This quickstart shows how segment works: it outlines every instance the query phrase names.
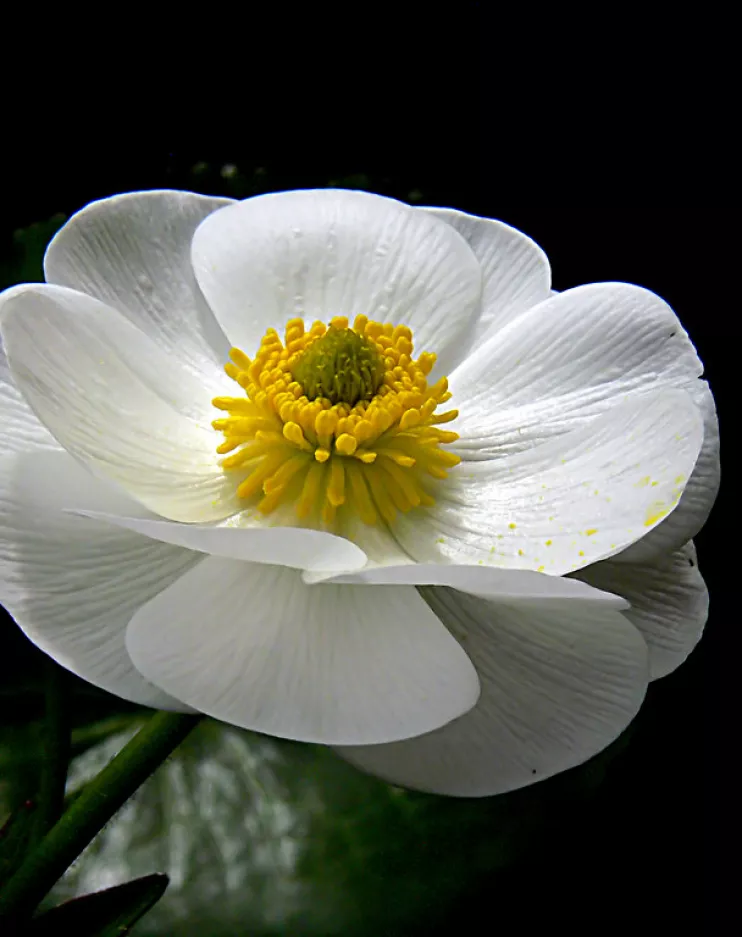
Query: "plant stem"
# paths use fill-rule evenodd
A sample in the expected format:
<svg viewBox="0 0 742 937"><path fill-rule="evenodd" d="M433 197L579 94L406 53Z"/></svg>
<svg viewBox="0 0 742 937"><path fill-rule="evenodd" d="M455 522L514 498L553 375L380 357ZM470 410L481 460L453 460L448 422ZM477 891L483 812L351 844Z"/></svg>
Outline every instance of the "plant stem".
<svg viewBox="0 0 742 937"><path fill-rule="evenodd" d="M66 672L49 657L45 662L45 708L42 739L43 747L40 778L31 846L36 846L57 822L62 814L70 749L69 698Z"/></svg>
<svg viewBox="0 0 742 937"><path fill-rule="evenodd" d="M128 714L110 716L98 722L72 730L71 737L71 745L73 757L80 754L92 746L106 739L116 733L131 729L142 722L142 712L133 712Z"/></svg>
<svg viewBox="0 0 742 937"><path fill-rule="evenodd" d="M69 866L124 803L182 741L196 725L200 717L167 712L157 712L70 805L59 821L29 855L14 875L6 884L0 896L0 923L19 923L28 918Z"/></svg>

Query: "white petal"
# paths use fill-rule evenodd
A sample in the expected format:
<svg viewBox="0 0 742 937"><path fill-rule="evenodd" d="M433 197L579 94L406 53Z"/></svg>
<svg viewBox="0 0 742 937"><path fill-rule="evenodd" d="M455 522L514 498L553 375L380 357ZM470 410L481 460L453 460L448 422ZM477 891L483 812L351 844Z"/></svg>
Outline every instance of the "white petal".
<svg viewBox="0 0 742 937"><path fill-rule="evenodd" d="M416 352L434 351L445 368L478 314L481 286L480 266L463 238L450 226L431 216L396 201L364 192L326 189L273 193L252 198L211 215L196 231L193 242L193 263L198 281L225 333L233 343L252 355L268 326L280 330L291 317L328 321L332 316L365 314L371 319L406 324L413 329Z"/></svg>
<svg viewBox="0 0 742 937"><path fill-rule="evenodd" d="M695 466L676 508L673 512L645 536L614 557L616 562L643 563L667 556L697 534L706 522L716 498L720 482L720 451L719 428L714 400L706 381L697 381L689 389L703 416L704 424L704 436L702 448Z"/></svg>
<svg viewBox="0 0 742 937"><path fill-rule="evenodd" d="M216 210L232 203L231 199L208 197L187 192L165 190L127 193L91 203L71 218L50 242L44 261L46 280L50 283L70 287L94 297L117 310L140 328L169 355L214 387L212 396L218 394L222 367L228 357L229 345L198 288L190 261L190 249L193 233L203 219Z"/></svg>
<svg viewBox="0 0 742 937"><path fill-rule="evenodd" d="M691 343L671 308L652 292L629 284L608 283L583 286L560 293L513 320L450 375L453 403L461 409L454 428L461 438L452 448L465 459L503 458L585 424L620 400L668 385L691 391L703 369Z"/></svg>
<svg viewBox="0 0 742 937"><path fill-rule="evenodd" d="M368 570L386 567L396 567L414 565L415 561L400 547L387 525L368 525L358 520L354 520L344 526L343 535L362 551L365 559L362 565L355 564L354 570L347 566L336 566L332 569L328 566L322 571L308 570L303 573L302 578L305 583L312 584L329 581L362 568Z"/></svg>
<svg viewBox="0 0 742 937"><path fill-rule="evenodd" d="M188 711L188 707L147 682L133 666L125 648L125 630L131 615L143 604L195 565L199 555L152 541L138 535L66 513L64 508L102 508L121 511L128 507L128 499L94 477L64 451L48 451L0 457L0 599L29 639L64 667L92 683L123 698L152 707Z"/></svg>
<svg viewBox="0 0 742 937"><path fill-rule="evenodd" d="M400 516L395 523L394 534L410 555L420 562L479 563L496 567L533 569L557 576L617 553L652 529L676 506L700 450L703 432L700 413L688 394L679 390L665 390L631 398L594 419L591 423L527 451L497 461L463 463L435 488L436 505Z"/></svg>
<svg viewBox="0 0 742 937"><path fill-rule="evenodd" d="M535 599L542 601L553 599L585 600L621 610L629 608L629 602L617 595L611 593L615 590L597 591L580 583L581 589L571 588L578 580L544 574L528 570L500 569L476 565L410 563L405 565L365 568L354 573L344 573L325 580L337 583L373 584L424 585L446 586L478 596L505 601Z"/></svg>
<svg viewBox="0 0 742 937"><path fill-rule="evenodd" d="M14 380L33 410L62 446L98 472L117 483L154 512L173 519L198 522L222 518L241 509L235 493L236 482L221 470L216 448L221 438L209 424L217 413L203 384L160 350L144 333L99 301L63 287L39 284L15 288L0 296L3 337Z"/></svg>
<svg viewBox="0 0 742 937"><path fill-rule="evenodd" d="M257 563L277 565L319 572L362 568L366 562L366 555L357 545L342 537L309 528L285 527L242 527L234 525L241 515L230 518L228 524L204 526L165 521L155 518L115 515L108 513L85 511L85 516L98 519L138 533L156 540L212 555Z"/></svg>
<svg viewBox="0 0 742 937"><path fill-rule="evenodd" d="M13 382L3 344L0 335L0 448L2 452L21 452L42 449L60 449L59 445L54 438L36 417Z"/></svg>
<svg viewBox="0 0 742 937"><path fill-rule="evenodd" d="M689 543L673 553L650 563L634 564L604 561L579 571L575 576L599 589L609 591L627 599L632 607L623 613L641 633L649 649L650 679L656 679L665 676L680 666L700 640L708 615L708 592L698 568L694 545Z"/></svg>
<svg viewBox="0 0 742 937"><path fill-rule="evenodd" d="M619 735L637 713L647 686L646 646L636 629L617 611L598 602L565 599L529 600L512 604L489 601L444 588L421 589L430 606L459 639L477 668L483 692L475 709L446 726L419 738L388 745L340 749L340 754L359 767L393 783L441 794L472 797L503 793L543 779L577 765L601 751Z"/></svg>
<svg viewBox="0 0 742 937"><path fill-rule="evenodd" d="M464 237L480 264L483 276L481 314L466 341L462 343L453 365L457 364L489 338L522 313L550 297L551 270L546 254L536 243L519 231L500 221L471 215L451 209L420 207L415 210L429 213L449 224Z"/></svg>
<svg viewBox="0 0 742 937"><path fill-rule="evenodd" d="M127 646L137 668L153 682L207 714L236 725L285 738L331 744L360 743L369 744L410 737L450 721L475 705L479 690L476 674L466 655L414 589L402 587L304 585L298 571L209 557L136 614L128 629Z"/></svg>

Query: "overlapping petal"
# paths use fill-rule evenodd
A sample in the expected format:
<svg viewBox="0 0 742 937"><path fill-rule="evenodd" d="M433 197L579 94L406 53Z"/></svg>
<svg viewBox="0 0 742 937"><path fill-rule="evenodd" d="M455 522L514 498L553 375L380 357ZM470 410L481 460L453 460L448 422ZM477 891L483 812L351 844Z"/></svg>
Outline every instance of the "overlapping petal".
<svg viewBox="0 0 742 937"><path fill-rule="evenodd" d="M216 433L209 424L214 414L209 393L200 380L157 347L141 330L95 299L63 287L31 283L5 292L0 299L0 323L13 379L34 412L62 446L101 474L117 483L148 508L168 518L192 522L217 520L240 510L233 479L222 471L216 451Z"/></svg>
<svg viewBox="0 0 742 937"><path fill-rule="evenodd" d="M695 465L678 504L674 511L644 537L616 556L614 560L632 563L653 562L660 560L695 536L706 522L717 496L720 482L720 448L719 427L714 400L707 382L698 380L687 388L702 414L704 434L702 447Z"/></svg>
<svg viewBox="0 0 742 937"><path fill-rule="evenodd" d="M378 321L402 322L414 331L416 351L436 352L440 369L445 373L479 314L482 276L479 263L462 236L449 224L394 200L364 192L328 189L273 193L252 198L215 213L202 223L193 238L193 264L199 284L229 340L251 355L269 326L280 331L292 317L326 321L338 314L352 319L360 313Z"/></svg>
<svg viewBox="0 0 742 937"><path fill-rule="evenodd" d="M650 531L676 506L699 453L703 437L702 416L688 394L678 390L665 390L628 399L581 427L516 455L490 462L464 463L436 491L437 503L421 512L405 514L396 522L395 533L403 548L419 562L480 563L497 567L536 570L558 576L615 554Z"/></svg>
<svg viewBox="0 0 742 937"><path fill-rule="evenodd" d="M546 254L537 244L524 234L501 221L472 215L446 208L421 207L416 210L429 213L449 224L464 237L479 262L482 272L482 289L481 312L469 333L460 343L456 357L451 359L451 366L458 365L491 336L502 329L511 321L550 296L551 271Z"/></svg>
<svg viewBox="0 0 742 937"><path fill-rule="evenodd" d="M157 708L188 710L186 706L151 684L135 669L125 649L125 629L132 615L140 606L193 567L200 557L196 554L147 539L139 535L71 514L66 509L71 507L120 511L130 509L129 499L89 473L63 450L0 456L0 578L2 582L2 602L28 637L61 665L94 684L128 700Z"/></svg>
<svg viewBox="0 0 742 937"><path fill-rule="evenodd" d="M204 299L196 282L190 260L191 239L198 225L211 213L232 203L231 199L209 197L182 191L156 190L127 193L93 202L72 217L53 238L46 253L44 265L47 282L72 288L97 299L116 310L144 331L158 346L181 366L195 374L218 395L222 379L221 368L227 358L229 345Z"/></svg>
<svg viewBox="0 0 742 937"><path fill-rule="evenodd" d="M56 450L60 448L56 440L40 422L28 405L13 381L2 341L0 335L0 443L3 452L21 452L42 449Z"/></svg>
<svg viewBox="0 0 742 937"><path fill-rule="evenodd" d="M464 460L505 458L586 423L619 401L665 386L681 388L692 396L704 415L704 443L677 510L654 531L633 547L626 557L630 562L658 556L682 545L697 533L711 510L719 486L719 433L713 398L705 381L699 379L703 368L689 339L671 308L654 293L628 283L590 284L560 293L516 319L472 355L451 376L451 386L456 396L466 401L455 426L461 437L454 447Z"/></svg>
<svg viewBox="0 0 742 937"><path fill-rule="evenodd" d="M257 523L260 515L245 518L246 511L229 518L227 522L209 525L188 524L166 521L155 517L125 516L85 510L84 515L130 530L162 542L207 554L249 562L279 565L319 573L341 569L361 569L366 563L366 554L352 541L324 531L292 526L270 526L263 517L263 523Z"/></svg>
<svg viewBox="0 0 742 937"><path fill-rule="evenodd" d="M505 569L482 565L418 563L368 566L355 572L344 573L324 578L325 582L357 584L429 586L444 586L484 598L508 602L560 600L586 600L620 610L629 609L629 602L613 591L586 588L587 580L578 582L578 578L557 577L523 569Z"/></svg>
<svg viewBox="0 0 742 937"><path fill-rule="evenodd" d="M653 560L637 563L617 562L617 558L601 562L572 574L582 581L625 598L631 604L625 614L643 636L649 650L650 678L657 679L670 673L683 663L700 639L708 616L709 599L707 590L699 569L694 544L690 542L672 553Z"/></svg>
<svg viewBox="0 0 742 937"><path fill-rule="evenodd" d="M463 402L455 427L461 438L454 447L464 459L500 459L531 448L544 441L584 425L621 400L665 387L678 387L691 391L703 369L691 342L670 307L651 291L624 283L601 283L582 286L559 293L514 319L474 353L449 376L454 400Z"/></svg>
<svg viewBox="0 0 742 937"><path fill-rule="evenodd" d="M478 677L468 657L413 588L303 584L299 571L209 556L135 614L128 628L127 647L136 666L149 680L203 712L233 724L285 738L329 744L371 744L415 736L446 723L472 708L479 695Z"/></svg>
<svg viewBox="0 0 742 937"><path fill-rule="evenodd" d="M647 651L642 637L621 613L600 600L570 598L522 601L515 604L478 598L445 588L433 587L420 590L433 610L459 640L477 668L482 687L480 700L470 712L426 736L386 745L338 748L340 754L353 764L392 783L441 794L474 797L503 793L539 781L579 764L601 751L621 733L638 711L647 687Z"/></svg>

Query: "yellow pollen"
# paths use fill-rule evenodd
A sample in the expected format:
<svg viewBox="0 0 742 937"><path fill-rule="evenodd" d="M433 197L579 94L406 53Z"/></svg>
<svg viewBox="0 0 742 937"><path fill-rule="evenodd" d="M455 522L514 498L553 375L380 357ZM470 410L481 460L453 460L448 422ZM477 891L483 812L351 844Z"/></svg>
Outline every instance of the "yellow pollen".
<svg viewBox="0 0 742 937"><path fill-rule="evenodd" d="M452 398L445 377L429 387L427 380L437 357L427 351L414 360L412 331L406 326L374 322L359 314L350 326L347 317L334 317L328 325L316 321L309 327L298 317L286 323L283 341L276 330L268 329L253 360L234 347L224 371L242 389L240 395L215 397L212 404L224 414L211 424L225 438L215 447L225 471L236 472L237 496L251 500L264 515L291 503L298 518L316 526L332 528L353 514L366 524L393 523L398 513L433 504L430 479L444 479L461 458L440 446L457 441L457 433L437 428L459 416L456 409L437 414L437 407Z"/></svg>

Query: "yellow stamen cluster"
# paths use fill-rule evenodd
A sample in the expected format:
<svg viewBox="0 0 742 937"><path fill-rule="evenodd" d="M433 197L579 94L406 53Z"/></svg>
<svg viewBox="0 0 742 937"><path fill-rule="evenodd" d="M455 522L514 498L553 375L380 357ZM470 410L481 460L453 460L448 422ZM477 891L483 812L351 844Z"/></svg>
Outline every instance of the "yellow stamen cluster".
<svg viewBox="0 0 742 937"><path fill-rule="evenodd" d="M221 462L223 469L244 474L236 493L243 498L260 497L257 507L266 515L285 503L295 503L296 516L333 528L343 512L355 512L364 523L393 522L397 512L435 503L424 485L429 478L442 479L461 459L439 447L458 439L458 434L436 427L457 417L456 409L436 415L437 406L451 398L446 377L429 387L426 379L436 361L434 354L424 353L413 360L412 332L408 327L376 323L359 314L350 329L347 317L333 317L329 327L317 320L308 331L300 318L287 322L283 342L274 328L267 331L253 360L234 347L224 371L244 389L244 396L214 398L213 405L229 414L211 424L226 437L216 452L227 455ZM343 388L352 388L351 399L337 399ZM360 362L356 381L351 372L355 361ZM342 370L339 380L333 380L333 367Z"/></svg>

